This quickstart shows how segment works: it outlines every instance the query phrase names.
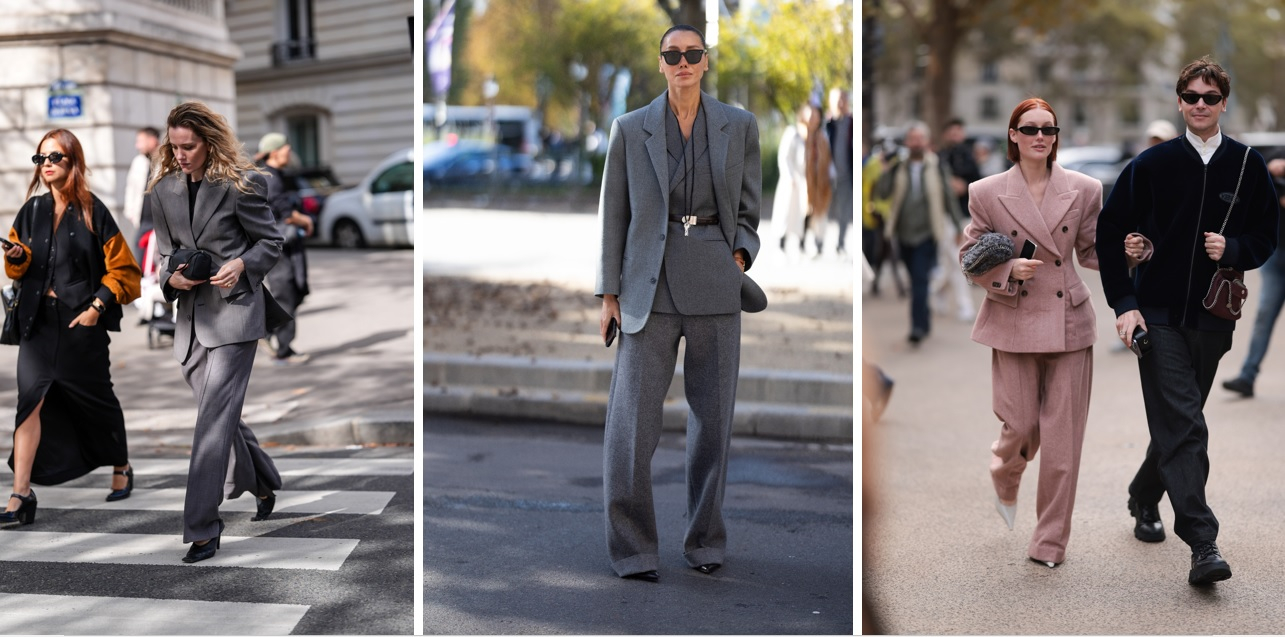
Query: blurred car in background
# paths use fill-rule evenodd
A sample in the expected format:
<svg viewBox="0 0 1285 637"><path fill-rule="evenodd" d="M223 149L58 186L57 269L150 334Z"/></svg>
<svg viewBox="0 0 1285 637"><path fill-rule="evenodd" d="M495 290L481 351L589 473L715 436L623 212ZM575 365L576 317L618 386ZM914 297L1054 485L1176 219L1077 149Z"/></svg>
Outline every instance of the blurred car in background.
<svg viewBox="0 0 1285 637"><path fill-rule="evenodd" d="M1056 162L1065 169L1074 170L1099 180L1103 186L1103 198L1104 202L1109 195L1121 172L1132 158L1119 146L1087 146L1058 148Z"/></svg>
<svg viewBox="0 0 1285 637"><path fill-rule="evenodd" d="M300 211L311 216L315 221L320 213L328 196L343 188L328 166L301 168L286 175L287 185L287 190L294 189L299 197Z"/></svg>
<svg viewBox="0 0 1285 637"><path fill-rule="evenodd" d="M424 145L424 177L425 191L430 192L435 189L481 189L496 183L504 184L523 179L531 170L532 160L529 155L515 153L507 146L474 140L459 139L433 142Z"/></svg>
<svg viewBox="0 0 1285 637"><path fill-rule="evenodd" d="M364 177L358 186L336 192L327 197L321 210L317 233L322 243L345 248L357 248L371 246L413 246L414 168L412 149L408 148L389 155Z"/></svg>

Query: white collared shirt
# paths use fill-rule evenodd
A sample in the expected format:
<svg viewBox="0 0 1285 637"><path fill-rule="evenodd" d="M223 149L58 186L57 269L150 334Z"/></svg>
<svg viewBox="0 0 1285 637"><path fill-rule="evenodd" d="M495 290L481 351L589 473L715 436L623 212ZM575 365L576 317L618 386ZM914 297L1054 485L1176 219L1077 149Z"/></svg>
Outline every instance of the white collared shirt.
<svg viewBox="0 0 1285 637"><path fill-rule="evenodd" d="M1223 138L1220 129L1206 141L1202 140L1188 128L1186 132L1186 136L1188 140L1198 152L1204 164L1208 164L1212 156L1219 147Z"/></svg>

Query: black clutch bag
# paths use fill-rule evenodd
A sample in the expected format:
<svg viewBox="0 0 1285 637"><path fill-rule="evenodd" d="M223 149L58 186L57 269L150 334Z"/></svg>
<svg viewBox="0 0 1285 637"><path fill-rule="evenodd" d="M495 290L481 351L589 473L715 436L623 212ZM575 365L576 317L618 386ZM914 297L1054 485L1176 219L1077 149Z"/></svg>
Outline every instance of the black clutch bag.
<svg viewBox="0 0 1285 637"><path fill-rule="evenodd" d="M172 275L181 264L187 266L183 271L183 276L190 280L197 281L208 280L214 274L213 263L209 255L201 250L180 248L175 251L171 257L169 270Z"/></svg>

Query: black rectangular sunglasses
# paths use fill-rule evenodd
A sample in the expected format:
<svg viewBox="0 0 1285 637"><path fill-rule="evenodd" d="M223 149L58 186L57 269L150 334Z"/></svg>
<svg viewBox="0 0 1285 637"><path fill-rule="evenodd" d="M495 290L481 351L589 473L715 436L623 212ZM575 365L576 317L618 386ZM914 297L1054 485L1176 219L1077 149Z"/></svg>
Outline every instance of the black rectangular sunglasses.
<svg viewBox="0 0 1285 637"><path fill-rule="evenodd" d="M667 64L672 66L679 64L681 58L685 57L688 64L697 64L702 58L706 50L698 49L694 49L683 52L671 50L669 51L662 51L661 55Z"/></svg>
<svg viewBox="0 0 1285 637"><path fill-rule="evenodd" d="M1053 126L1038 127L1034 126L1023 126L1016 129L1016 130L1026 136L1034 136L1038 133L1042 133L1048 137L1054 136L1058 134L1061 127Z"/></svg>
<svg viewBox="0 0 1285 637"><path fill-rule="evenodd" d="M36 165L40 165L44 163L47 158L52 164L58 164L67 156L60 152L53 152L47 155L41 154L36 154L32 156L32 162Z"/></svg>
<svg viewBox="0 0 1285 637"><path fill-rule="evenodd" d="M1180 98L1187 104L1192 105L1203 99L1206 105L1212 106L1218 104L1224 97L1219 94L1202 94L1191 92L1185 92L1180 94Z"/></svg>

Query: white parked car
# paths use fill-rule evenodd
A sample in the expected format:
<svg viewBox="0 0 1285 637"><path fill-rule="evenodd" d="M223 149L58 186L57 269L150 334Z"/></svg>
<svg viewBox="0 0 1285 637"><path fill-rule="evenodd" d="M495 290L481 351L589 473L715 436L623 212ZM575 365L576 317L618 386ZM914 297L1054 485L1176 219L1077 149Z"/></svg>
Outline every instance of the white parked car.
<svg viewBox="0 0 1285 637"><path fill-rule="evenodd" d="M414 166L412 149L408 148L390 155L374 168L357 187L335 192L327 198L321 211L318 234L322 243L348 248L357 248L369 246L413 246L414 182Z"/></svg>

